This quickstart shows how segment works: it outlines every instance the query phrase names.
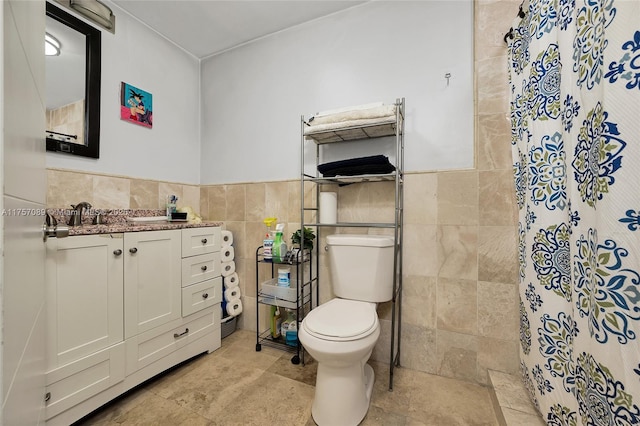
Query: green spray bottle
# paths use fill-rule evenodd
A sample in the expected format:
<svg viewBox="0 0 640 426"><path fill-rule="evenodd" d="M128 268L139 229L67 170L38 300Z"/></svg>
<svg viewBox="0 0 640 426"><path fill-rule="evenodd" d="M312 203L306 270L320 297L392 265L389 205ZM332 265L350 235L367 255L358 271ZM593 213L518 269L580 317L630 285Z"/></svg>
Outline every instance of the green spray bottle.
<svg viewBox="0 0 640 426"><path fill-rule="evenodd" d="M272 250L273 262L276 263L281 263L283 262L287 252L287 246L286 242L283 237L284 224L276 224L276 232Z"/></svg>

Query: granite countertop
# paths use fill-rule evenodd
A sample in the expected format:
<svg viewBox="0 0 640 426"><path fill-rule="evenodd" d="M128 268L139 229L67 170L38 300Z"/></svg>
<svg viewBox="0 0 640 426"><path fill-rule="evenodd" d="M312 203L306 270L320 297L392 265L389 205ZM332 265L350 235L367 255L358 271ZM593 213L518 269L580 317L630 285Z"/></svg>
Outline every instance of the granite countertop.
<svg viewBox="0 0 640 426"><path fill-rule="evenodd" d="M159 222L147 222L133 223L126 218L147 217L161 217L166 215L165 210L119 209L92 210L83 213L82 226L69 226L69 236L133 232L149 231L221 226L223 222L208 221L196 222L173 222L159 219ZM47 209L47 212L51 214L57 220L59 224L67 225L69 218L69 209ZM94 225L93 221L96 214L104 211L106 223L99 225Z"/></svg>

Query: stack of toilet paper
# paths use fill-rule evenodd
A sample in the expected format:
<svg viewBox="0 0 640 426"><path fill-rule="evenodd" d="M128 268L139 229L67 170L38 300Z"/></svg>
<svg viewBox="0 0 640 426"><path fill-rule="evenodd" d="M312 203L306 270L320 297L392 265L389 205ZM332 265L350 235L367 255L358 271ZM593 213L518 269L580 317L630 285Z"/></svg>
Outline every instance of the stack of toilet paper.
<svg viewBox="0 0 640 426"><path fill-rule="evenodd" d="M238 275L236 271L234 258L235 256L233 244L233 235L230 231L224 230L221 234L222 241L221 252L222 271L221 274L223 278L224 292L224 307L223 316L226 314L230 316L239 316L242 312L242 306Z"/></svg>

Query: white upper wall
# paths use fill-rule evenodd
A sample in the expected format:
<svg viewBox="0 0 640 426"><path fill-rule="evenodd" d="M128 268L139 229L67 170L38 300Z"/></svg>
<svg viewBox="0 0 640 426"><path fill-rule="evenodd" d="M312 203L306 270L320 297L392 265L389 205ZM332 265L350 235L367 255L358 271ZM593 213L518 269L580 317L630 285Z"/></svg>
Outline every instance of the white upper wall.
<svg viewBox="0 0 640 426"><path fill-rule="evenodd" d="M204 60L201 72L202 99L201 184L212 184L290 179L300 177L300 116L331 109L380 101L390 103L403 96L406 100L405 171L418 171L473 168L473 1L374 1L282 32ZM387 141L374 141L379 152L373 152L360 142L350 151L325 160L392 152ZM448 85L445 76L451 74Z"/></svg>
<svg viewBox="0 0 640 426"><path fill-rule="evenodd" d="M110 2L106 2L113 10L117 20L115 35L102 30L102 57L100 159L92 159L51 152L47 152L47 167L60 168L167 181L196 184L200 183L200 90L199 61L153 31ZM153 94L153 128L150 129L120 120L120 82L125 82Z"/></svg>

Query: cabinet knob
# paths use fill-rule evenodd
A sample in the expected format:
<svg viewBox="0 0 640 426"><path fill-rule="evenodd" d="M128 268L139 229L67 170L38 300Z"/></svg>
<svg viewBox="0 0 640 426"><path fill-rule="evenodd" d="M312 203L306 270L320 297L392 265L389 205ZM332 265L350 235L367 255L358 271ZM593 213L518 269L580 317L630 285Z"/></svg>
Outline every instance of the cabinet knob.
<svg viewBox="0 0 640 426"><path fill-rule="evenodd" d="M116 256L120 256L122 254L122 250L121 249L117 249L113 251L113 254Z"/></svg>
<svg viewBox="0 0 640 426"><path fill-rule="evenodd" d="M201 268L202 271L206 271L207 270L207 266L205 265L204 264Z"/></svg>
<svg viewBox="0 0 640 426"><path fill-rule="evenodd" d="M206 244L208 240L205 238L204 238L201 240L202 244Z"/></svg>
<svg viewBox="0 0 640 426"><path fill-rule="evenodd" d="M133 254L137 253L138 249L135 247L133 247L129 249L129 252Z"/></svg>
<svg viewBox="0 0 640 426"><path fill-rule="evenodd" d="M209 293L205 293L203 294L202 295L203 299L207 299L209 295L207 294Z"/></svg>

